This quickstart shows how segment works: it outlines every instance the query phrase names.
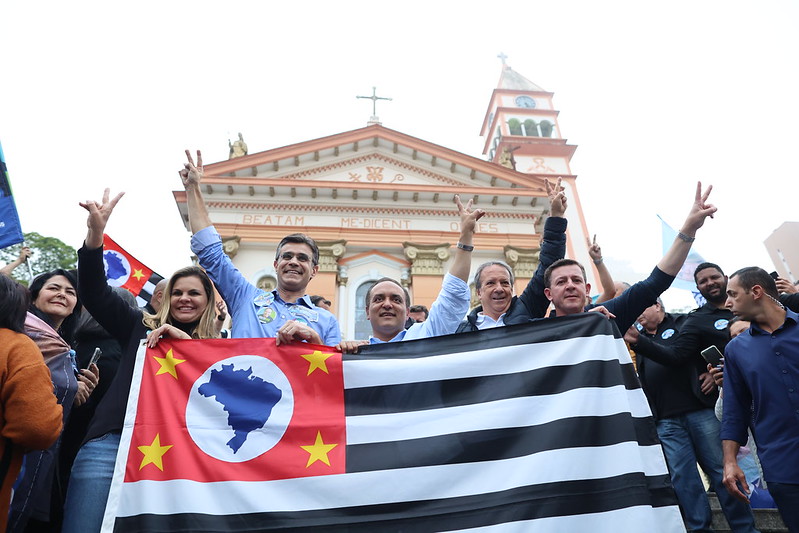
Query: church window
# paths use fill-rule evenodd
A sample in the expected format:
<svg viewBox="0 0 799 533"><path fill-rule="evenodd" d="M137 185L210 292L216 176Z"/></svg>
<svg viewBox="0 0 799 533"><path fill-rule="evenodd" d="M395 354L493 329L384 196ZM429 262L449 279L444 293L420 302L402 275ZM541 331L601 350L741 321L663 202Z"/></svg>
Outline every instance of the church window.
<svg viewBox="0 0 799 533"><path fill-rule="evenodd" d="M524 120L523 126L526 136L539 136L538 128L535 122L531 119Z"/></svg>
<svg viewBox="0 0 799 533"><path fill-rule="evenodd" d="M373 280L364 283L359 286L356 292L354 316L355 321L354 336L354 340L366 340L371 336L372 330L370 322L367 318L365 303L365 298L368 291L374 282Z"/></svg>
<svg viewBox="0 0 799 533"><path fill-rule="evenodd" d="M522 130L522 124L517 118L513 118L508 120L508 124L509 130L511 135L523 135Z"/></svg>
<svg viewBox="0 0 799 533"><path fill-rule="evenodd" d="M552 137L553 129L554 124L547 120L544 120L540 122L541 134L544 137Z"/></svg>

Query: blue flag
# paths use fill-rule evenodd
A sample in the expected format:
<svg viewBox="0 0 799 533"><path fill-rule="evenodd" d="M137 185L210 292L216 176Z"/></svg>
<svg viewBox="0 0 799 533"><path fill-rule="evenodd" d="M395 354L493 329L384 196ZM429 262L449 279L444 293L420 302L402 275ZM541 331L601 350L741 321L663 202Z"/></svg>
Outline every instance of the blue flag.
<svg viewBox="0 0 799 533"><path fill-rule="evenodd" d="M0 249L22 242L24 240L19 219L12 194L3 152L0 144Z"/></svg>
<svg viewBox="0 0 799 533"><path fill-rule="evenodd" d="M697 291L695 280L693 275L697 266L706 261L699 253L692 249L689 253L681 269L670 287L687 290L692 292L697 305L702 306L706 302L703 296ZM672 228L658 215L662 225L662 237L663 255L667 253L678 233Z"/></svg>

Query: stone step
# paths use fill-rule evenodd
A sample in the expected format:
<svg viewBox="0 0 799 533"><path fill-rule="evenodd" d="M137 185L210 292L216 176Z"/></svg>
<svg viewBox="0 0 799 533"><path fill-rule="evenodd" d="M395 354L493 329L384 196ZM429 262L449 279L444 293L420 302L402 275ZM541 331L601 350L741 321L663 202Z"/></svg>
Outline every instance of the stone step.
<svg viewBox="0 0 799 533"><path fill-rule="evenodd" d="M755 527L762 533L788 533L788 528L785 526L777 509L753 509L755 520ZM731 530L722 511L717 497L715 493L709 493L708 496L713 516L712 528L718 533L730 532Z"/></svg>

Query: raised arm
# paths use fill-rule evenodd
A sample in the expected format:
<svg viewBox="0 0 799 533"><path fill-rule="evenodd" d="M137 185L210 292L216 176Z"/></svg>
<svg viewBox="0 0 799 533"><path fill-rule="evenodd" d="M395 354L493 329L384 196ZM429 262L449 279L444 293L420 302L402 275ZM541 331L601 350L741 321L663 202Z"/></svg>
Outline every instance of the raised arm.
<svg viewBox="0 0 799 533"><path fill-rule="evenodd" d="M110 288L106 281L103 257L103 234L108 220L114 208L124 193L120 193L110 200L109 189L105 188L102 201L83 201L79 204L89 212L87 220L88 230L84 245L78 252L78 291L80 299L87 310L96 320L104 328L124 346L132 332L134 327L141 319L141 311L133 308Z"/></svg>
<svg viewBox="0 0 799 533"><path fill-rule="evenodd" d="M456 249L453 262L449 271L452 275L457 277L468 283L468 279L471 266L471 252L473 248L473 236L475 231L476 221L483 217L486 213L481 209L476 209L472 210L472 202L471 198L464 207L461 201L459 195L455 195L455 200L461 220L460 226L461 230L459 241L460 246Z"/></svg>
<svg viewBox="0 0 799 533"><path fill-rule="evenodd" d="M200 186L203 175L203 167L201 151L197 149L197 161L196 166L189 150L185 150L188 162L184 164L184 169L179 171L187 196L187 202L190 230L194 234L203 229L212 225L208 211L203 198Z"/></svg>
<svg viewBox="0 0 799 533"><path fill-rule="evenodd" d="M23 246L20 250L18 257L9 263L0 270L0 274L10 277L15 269L26 261L31 257L32 253L31 249L27 246Z"/></svg>
<svg viewBox="0 0 799 533"><path fill-rule="evenodd" d="M565 256L567 220L564 216L567 206L567 201L561 178L554 185L548 180L544 181L550 205L550 215L545 222L543 236L540 246L539 257L539 263L536 271L519 297L519 301L523 304L526 311L526 316L520 318L526 319L541 318L545 316L550 303L544 294L544 273L551 264ZM518 323L514 318L506 317L506 325Z"/></svg>
<svg viewBox="0 0 799 533"><path fill-rule="evenodd" d="M669 275L676 276L679 272L688 255L697 230L703 225L707 217L712 217L717 210L715 206L707 203L707 199L712 189L710 185L703 194L701 182L697 182L695 197L693 205L670 249L657 265L660 270Z"/></svg>
<svg viewBox="0 0 799 533"><path fill-rule="evenodd" d="M103 236L107 222L116 205L125 193L121 192L112 199L110 199L110 189L106 188L101 202L89 200L78 204L89 212L87 223L88 229L85 244L88 249L95 249L103 247Z"/></svg>
<svg viewBox="0 0 799 533"><path fill-rule="evenodd" d="M596 241L596 236L595 234L592 243L587 237L588 252L596 268L603 291L596 300L597 304L607 301L615 297L615 283L608 269L603 260L601 248Z"/></svg>

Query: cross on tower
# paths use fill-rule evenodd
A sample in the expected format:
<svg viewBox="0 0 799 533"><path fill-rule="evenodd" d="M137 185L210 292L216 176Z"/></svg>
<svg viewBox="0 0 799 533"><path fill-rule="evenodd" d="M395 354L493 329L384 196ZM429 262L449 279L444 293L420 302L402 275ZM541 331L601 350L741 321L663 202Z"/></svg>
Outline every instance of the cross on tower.
<svg viewBox="0 0 799 533"><path fill-rule="evenodd" d="M506 59L509 57L502 52L499 52L501 53L496 56L501 59L503 65L506 65Z"/></svg>
<svg viewBox="0 0 799 533"><path fill-rule="evenodd" d="M393 98L381 97L376 96L376 87L373 87L373 94L370 96L356 96L356 98L361 99L371 99L373 102L373 113L369 124L375 123L379 123L378 118L376 114L376 100L386 100L391 101Z"/></svg>

